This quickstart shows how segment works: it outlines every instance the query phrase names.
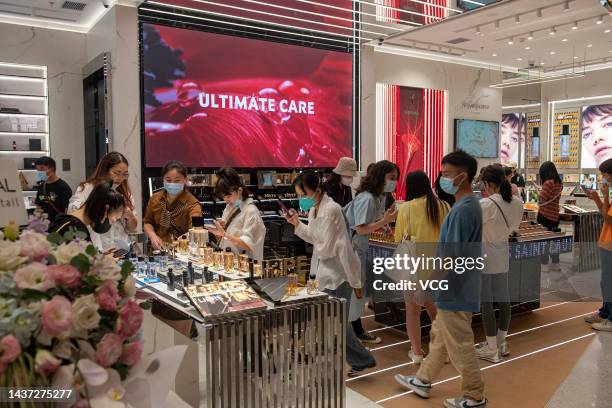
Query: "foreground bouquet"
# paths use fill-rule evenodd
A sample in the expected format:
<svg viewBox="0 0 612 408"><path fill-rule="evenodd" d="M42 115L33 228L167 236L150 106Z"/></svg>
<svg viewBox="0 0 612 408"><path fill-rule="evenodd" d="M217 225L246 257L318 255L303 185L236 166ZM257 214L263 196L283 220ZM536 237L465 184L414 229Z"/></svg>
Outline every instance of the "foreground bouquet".
<svg viewBox="0 0 612 408"><path fill-rule="evenodd" d="M0 237L0 387L53 387L72 388L78 395L76 406L96 406L96 402L121 400L125 391L122 387L122 381L129 377L130 371L141 359L143 346L139 337L144 312L135 300L135 282L131 275L133 267L128 261L120 266L112 256L99 253L91 244L70 232L63 236L36 232L39 228L28 229L20 233L16 225L7 225Z"/></svg>

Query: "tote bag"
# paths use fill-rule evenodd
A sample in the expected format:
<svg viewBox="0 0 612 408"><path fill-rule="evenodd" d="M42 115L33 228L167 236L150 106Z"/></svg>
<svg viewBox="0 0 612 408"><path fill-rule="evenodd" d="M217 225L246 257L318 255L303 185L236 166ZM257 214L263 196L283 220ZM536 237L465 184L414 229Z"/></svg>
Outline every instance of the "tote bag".
<svg viewBox="0 0 612 408"><path fill-rule="evenodd" d="M402 259L406 256L410 258L415 257L417 252L416 247L416 243L411 238L410 230L411 222L411 213L408 206L408 212L407 219L409 228L398 245L393 254L393 258L396 259L398 255ZM399 282L403 280L408 281L416 281L418 278L418 271L412 271L401 268L394 267L386 270L384 274L390 279L395 282Z"/></svg>

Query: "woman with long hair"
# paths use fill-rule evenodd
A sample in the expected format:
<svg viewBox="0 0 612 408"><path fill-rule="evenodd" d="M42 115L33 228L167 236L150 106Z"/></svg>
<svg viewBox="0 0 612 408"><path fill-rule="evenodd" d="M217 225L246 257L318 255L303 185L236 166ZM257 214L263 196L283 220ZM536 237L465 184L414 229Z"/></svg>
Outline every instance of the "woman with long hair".
<svg viewBox="0 0 612 408"><path fill-rule="evenodd" d="M227 203L220 220L215 221L215 228L207 227L210 232L221 239L220 247L224 249L229 248L237 255L245 251L251 258L260 262L263 260L263 254L266 229L258 209L249 196L248 189L238 173L233 168L221 168L216 174L218 178L215 187L215 194Z"/></svg>
<svg viewBox="0 0 612 408"><path fill-rule="evenodd" d="M422 171L416 171L407 174L405 181L406 191L406 202L399 206L395 228L395 241L399 243L405 240L410 240L416 243L416 253L431 256L436 256L436 244L438 240L441 226L450 209L450 205L436 197L431 187L431 182L428 176ZM424 357L421 340L421 307L425 307L431 321L435 319L437 311L434 302L426 297L422 291L416 293L412 291L405 291L404 295L406 311L406 328L411 346L409 357L414 363L420 364ZM426 280L429 274L427 270L418 270L418 279Z"/></svg>
<svg viewBox="0 0 612 408"><path fill-rule="evenodd" d="M83 206L96 185L105 182L110 183L111 187L124 197L125 203L125 212L118 222L114 223L109 231L105 233L97 233L91 229L90 234L92 242L95 247L104 252L116 249L130 250L130 240L128 234L136 231L138 221L134 211L135 204L128 181L129 175L129 164L124 155L118 152L109 152L103 156L92 175L78 186L74 194L69 201L68 212L75 212Z"/></svg>
<svg viewBox="0 0 612 408"><path fill-rule="evenodd" d="M324 184L325 193L342 207L348 204L353 199L351 185L354 179L357 175L357 164L354 159L347 157L341 157L335 169L334 168L330 177Z"/></svg>
<svg viewBox="0 0 612 408"><path fill-rule="evenodd" d="M313 245L310 275L315 276L319 283L319 288L326 293L347 300L349 309L353 292L357 298L361 297L362 278L359 260L353 248L345 225L341 207L324 192L324 188L320 177L316 172L309 170L298 175L293 184L295 190L300 200L300 207L308 212L308 225L300 222L296 211L291 211L285 215L287 221L295 227L295 234L305 241ZM374 357L359 341L350 325L346 327L346 359L351 368L348 376L353 376L362 371L375 365Z"/></svg>
<svg viewBox="0 0 612 408"><path fill-rule="evenodd" d="M539 171L539 176L541 188L539 189L537 222L551 230L559 226L560 200L563 187L562 180L558 172L554 163L549 160L541 164ZM560 272L561 270L559 263L559 254L551 253L550 256L552 263L549 267L549 272ZM541 255L541 263L546 266L549 261L549 254Z"/></svg>
<svg viewBox="0 0 612 408"><path fill-rule="evenodd" d="M480 200L483 218L483 252L486 260L485 267L482 271L482 312L486 341L477 347L477 356L482 359L496 363L509 354L506 338L510 323L511 310L508 281L509 263L509 248L508 239L511 234L518 229L522 220L523 210L523 204L519 197L513 194L512 187L502 167L491 165L486 167L482 175L482 179L489 196ZM496 321L493 303L497 303L499 310L499 320L496 325Z"/></svg>
<svg viewBox="0 0 612 408"><path fill-rule="evenodd" d="M373 265L367 262L368 244L370 234L387 226L394 221L397 215L394 205L385 211L386 198L385 193L393 193L396 189L399 170L395 164L383 159L373 165L362 180L355 197L351 203L343 209L351 232L353 244L361 261L362 273L362 280L364 284L364 296L360 302L356 302L356 307L362 309L355 312L353 317L362 313L365 299L371 295L374 278ZM381 339L372 335L364 330L360 333L356 331L358 338L367 343L380 343ZM359 319L351 319L356 327L361 328Z"/></svg>

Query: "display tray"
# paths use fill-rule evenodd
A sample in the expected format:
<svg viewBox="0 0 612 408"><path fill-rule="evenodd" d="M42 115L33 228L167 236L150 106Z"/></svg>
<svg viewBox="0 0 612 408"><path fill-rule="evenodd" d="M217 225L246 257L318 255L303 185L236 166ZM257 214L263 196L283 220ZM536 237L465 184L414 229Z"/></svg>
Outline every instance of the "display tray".
<svg viewBox="0 0 612 408"><path fill-rule="evenodd" d="M251 282L253 289L263 297L276 305L283 305L292 303L307 299L313 299L319 297L325 297L329 295L318 291L309 295L306 287L298 287L297 292L293 295L287 295L287 289L288 277L282 277L278 278L257 279Z"/></svg>
<svg viewBox="0 0 612 408"><path fill-rule="evenodd" d="M239 280L232 280L234 281L214 282L202 285L192 285L183 289L193 304L203 317L212 317L221 315L228 316L240 313L256 311L266 309L267 307L263 300L252 288L243 281Z"/></svg>

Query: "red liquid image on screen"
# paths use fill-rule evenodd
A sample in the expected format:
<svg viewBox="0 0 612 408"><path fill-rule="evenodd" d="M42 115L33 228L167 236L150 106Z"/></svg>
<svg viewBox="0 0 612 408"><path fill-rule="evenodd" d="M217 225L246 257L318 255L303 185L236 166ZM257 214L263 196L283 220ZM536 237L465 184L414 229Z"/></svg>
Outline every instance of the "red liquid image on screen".
<svg viewBox="0 0 612 408"><path fill-rule="evenodd" d="M347 53L148 24L143 24L143 58L145 113L145 149L147 167L161 167L167 160L178 159L190 167L332 167L343 156L352 156L352 55Z"/></svg>

